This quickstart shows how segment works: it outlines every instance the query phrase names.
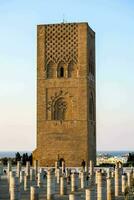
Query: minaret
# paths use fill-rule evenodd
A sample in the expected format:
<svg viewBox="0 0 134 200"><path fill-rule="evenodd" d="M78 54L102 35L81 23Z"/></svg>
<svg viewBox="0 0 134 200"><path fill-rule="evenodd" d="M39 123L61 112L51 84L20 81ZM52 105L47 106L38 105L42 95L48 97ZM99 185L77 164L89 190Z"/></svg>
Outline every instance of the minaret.
<svg viewBox="0 0 134 200"><path fill-rule="evenodd" d="M39 160L40 166L50 166L54 165L58 155L60 160L65 160L67 166L80 166L83 159L87 164L91 159L95 164L96 160L96 93L95 70L95 33L88 25L88 23L62 23L60 24L38 25L37 30L37 147L33 154L34 160Z"/></svg>

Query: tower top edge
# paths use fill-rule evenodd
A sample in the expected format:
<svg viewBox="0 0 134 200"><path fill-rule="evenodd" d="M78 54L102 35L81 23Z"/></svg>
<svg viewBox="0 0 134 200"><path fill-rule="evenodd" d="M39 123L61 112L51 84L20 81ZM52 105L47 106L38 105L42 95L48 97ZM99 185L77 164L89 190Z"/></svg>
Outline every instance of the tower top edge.
<svg viewBox="0 0 134 200"><path fill-rule="evenodd" d="M60 22L62 23L57 23L43 24L37 24L37 27L44 26L44 27L48 27L51 26L49 27L54 26L69 26L70 25L71 26L76 25L80 26L78 25L84 25L88 27L89 29L95 33L95 31L89 26L88 22L69 22L71 23L64 22Z"/></svg>

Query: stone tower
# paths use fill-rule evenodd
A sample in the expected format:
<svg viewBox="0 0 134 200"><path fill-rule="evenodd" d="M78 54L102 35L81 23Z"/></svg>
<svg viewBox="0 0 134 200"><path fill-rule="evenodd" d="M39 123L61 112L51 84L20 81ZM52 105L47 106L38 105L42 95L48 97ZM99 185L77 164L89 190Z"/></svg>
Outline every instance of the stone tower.
<svg viewBox="0 0 134 200"><path fill-rule="evenodd" d="M39 160L40 166L53 166L58 157L65 160L67 166L80 166L83 159L88 163L90 159L96 162L96 104L95 61L95 33L88 25L88 23L63 23L59 24L38 25L37 30L37 147L33 154L33 160Z"/></svg>

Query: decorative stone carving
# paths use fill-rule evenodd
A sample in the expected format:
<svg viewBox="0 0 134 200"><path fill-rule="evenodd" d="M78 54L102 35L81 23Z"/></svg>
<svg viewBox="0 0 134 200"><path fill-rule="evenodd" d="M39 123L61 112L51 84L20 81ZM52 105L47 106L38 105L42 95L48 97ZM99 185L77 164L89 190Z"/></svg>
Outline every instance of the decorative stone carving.
<svg viewBox="0 0 134 200"><path fill-rule="evenodd" d="M46 64L51 61L55 63L57 63L61 61L62 59L65 63L69 63L72 59L74 63L77 63L78 59L78 25L76 24L61 24L59 25L50 25L46 26L45 32L45 36L46 44L45 42L46 54Z"/></svg>
<svg viewBox="0 0 134 200"><path fill-rule="evenodd" d="M51 112L51 119L54 120L64 120L65 118L65 113L67 109L67 103L65 99L65 97L68 93L69 92L64 92L61 90L60 89L59 93L55 92L54 96L51 96L51 100L49 101L47 107L48 105L47 109Z"/></svg>

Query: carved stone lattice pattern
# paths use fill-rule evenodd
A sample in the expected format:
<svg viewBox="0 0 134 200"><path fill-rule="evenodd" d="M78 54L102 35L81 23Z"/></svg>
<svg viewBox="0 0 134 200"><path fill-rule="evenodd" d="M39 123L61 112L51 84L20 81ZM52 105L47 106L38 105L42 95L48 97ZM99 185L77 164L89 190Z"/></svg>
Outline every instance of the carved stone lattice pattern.
<svg viewBox="0 0 134 200"><path fill-rule="evenodd" d="M78 57L78 25L76 24L66 24L62 23L64 24L51 25L47 25L45 29L45 48L46 64L50 62L51 61L55 63L62 61L66 63L69 63L70 61L74 61L74 63L77 63Z"/></svg>

